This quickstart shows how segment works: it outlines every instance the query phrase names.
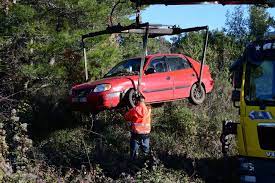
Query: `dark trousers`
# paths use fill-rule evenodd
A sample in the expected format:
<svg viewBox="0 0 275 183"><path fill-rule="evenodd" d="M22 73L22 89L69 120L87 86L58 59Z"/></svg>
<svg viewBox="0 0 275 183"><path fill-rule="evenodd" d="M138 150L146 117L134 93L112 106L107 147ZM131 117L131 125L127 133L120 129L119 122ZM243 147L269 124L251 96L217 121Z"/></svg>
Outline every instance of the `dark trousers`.
<svg viewBox="0 0 275 183"><path fill-rule="evenodd" d="M136 159L138 155L139 146L142 150L145 155L149 154L149 143L150 139L149 138L149 134L139 134L131 133L130 146L130 155L132 160Z"/></svg>

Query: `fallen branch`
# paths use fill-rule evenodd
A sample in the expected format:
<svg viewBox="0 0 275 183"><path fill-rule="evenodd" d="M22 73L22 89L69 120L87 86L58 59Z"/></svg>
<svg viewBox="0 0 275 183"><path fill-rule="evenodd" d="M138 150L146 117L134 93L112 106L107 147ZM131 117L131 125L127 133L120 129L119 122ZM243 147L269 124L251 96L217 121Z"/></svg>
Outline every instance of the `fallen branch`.
<svg viewBox="0 0 275 183"><path fill-rule="evenodd" d="M14 99L9 99L12 97L24 91L25 90L20 90L22 91L19 91L15 93L5 97L1 96L0 97L0 103L7 100L11 101Z"/></svg>
<svg viewBox="0 0 275 183"><path fill-rule="evenodd" d="M24 89L12 94L8 96L2 97L4 96L0 96L0 103L4 101L17 101L13 99L9 99L12 97L13 97L18 94L23 92L28 91L36 92L40 90L49 86L51 85L49 84L43 84L43 85L39 87L34 90L32 89L33 90L28 89Z"/></svg>

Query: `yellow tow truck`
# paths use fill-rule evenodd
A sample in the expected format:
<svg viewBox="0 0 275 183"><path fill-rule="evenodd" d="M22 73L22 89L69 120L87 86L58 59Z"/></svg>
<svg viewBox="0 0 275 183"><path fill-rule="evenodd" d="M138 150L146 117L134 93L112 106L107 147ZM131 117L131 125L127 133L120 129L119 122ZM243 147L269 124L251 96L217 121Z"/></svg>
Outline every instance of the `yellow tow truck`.
<svg viewBox="0 0 275 183"><path fill-rule="evenodd" d="M240 122L236 123L231 121L224 121L221 139L222 145L222 151L226 157L229 146L228 139L228 135L235 134L237 138L237 145L239 153L239 170L241 182L275 182L275 32L266 35L265 39L253 42L249 44L241 58L234 63L231 68L232 74L232 78L234 89L232 93L232 99L234 106L239 108Z"/></svg>

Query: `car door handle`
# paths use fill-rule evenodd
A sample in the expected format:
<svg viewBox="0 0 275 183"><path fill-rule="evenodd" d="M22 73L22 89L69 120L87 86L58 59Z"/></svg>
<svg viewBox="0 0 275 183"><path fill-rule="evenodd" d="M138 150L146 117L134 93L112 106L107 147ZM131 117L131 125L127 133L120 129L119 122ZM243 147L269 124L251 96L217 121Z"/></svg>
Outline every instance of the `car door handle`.
<svg viewBox="0 0 275 183"><path fill-rule="evenodd" d="M170 76L168 76L167 75L166 80L170 80Z"/></svg>

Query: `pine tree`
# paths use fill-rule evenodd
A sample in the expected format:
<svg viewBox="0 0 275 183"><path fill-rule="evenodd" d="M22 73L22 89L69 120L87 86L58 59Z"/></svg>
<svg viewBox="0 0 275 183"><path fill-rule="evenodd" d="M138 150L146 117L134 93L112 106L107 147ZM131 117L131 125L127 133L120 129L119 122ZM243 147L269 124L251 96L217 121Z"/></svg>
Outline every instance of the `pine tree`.
<svg viewBox="0 0 275 183"><path fill-rule="evenodd" d="M234 39L237 43L244 44L247 38L248 31L247 28L247 22L244 15L245 14L244 10L242 6L238 6L234 8L233 12L230 13L229 11L227 12L226 17L226 24L225 22L226 27L225 30L228 35Z"/></svg>
<svg viewBox="0 0 275 183"><path fill-rule="evenodd" d="M265 33L269 31L270 25L271 27L274 21L273 19L267 11L267 9L262 7L252 6L249 9L249 16L248 23L250 39L253 40L257 39L258 37L259 39L263 38Z"/></svg>

